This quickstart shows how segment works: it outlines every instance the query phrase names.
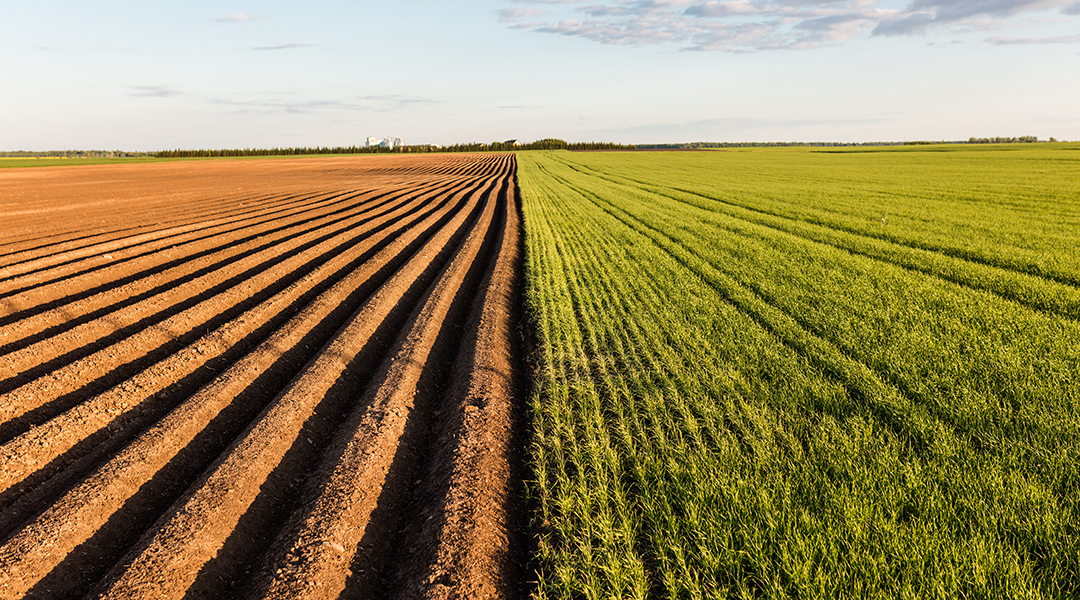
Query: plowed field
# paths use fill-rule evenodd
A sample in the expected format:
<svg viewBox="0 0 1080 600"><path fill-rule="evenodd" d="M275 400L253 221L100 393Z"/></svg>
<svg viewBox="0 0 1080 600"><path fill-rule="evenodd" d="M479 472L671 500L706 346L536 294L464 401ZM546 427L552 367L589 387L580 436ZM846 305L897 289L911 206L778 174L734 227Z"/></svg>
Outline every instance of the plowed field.
<svg viewBox="0 0 1080 600"><path fill-rule="evenodd" d="M521 242L513 155L458 155L187 162L16 170L0 173L0 597L211 598L507 596L519 583L517 560L509 554L517 428L513 402L519 388L515 318Z"/></svg>

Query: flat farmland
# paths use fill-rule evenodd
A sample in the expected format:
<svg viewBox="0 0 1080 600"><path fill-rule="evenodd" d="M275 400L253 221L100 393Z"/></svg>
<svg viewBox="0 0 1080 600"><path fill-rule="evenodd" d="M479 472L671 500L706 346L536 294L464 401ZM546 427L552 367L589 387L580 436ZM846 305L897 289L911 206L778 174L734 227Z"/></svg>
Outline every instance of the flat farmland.
<svg viewBox="0 0 1080 600"><path fill-rule="evenodd" d="M539 598L1073 598L1080 595L1080 147L1074 143L1006 146L641 153L520 153L519 168L526 236L526 301L536 338L535 380L530 397L529 494L535 505Z"/></svg>
<svg viewBox="0 0 1080 600"><path fill-rule="evenodd" d="M4 170L0 175L0 569L0 598L213 598L506 596L520 584L519 560L511 554L518 439L513 403L521 386L515 297L522 244L512 154L209 161Z"/></svg>
<svg viewBox="0 0 1080 600"><path fill-rule="evenodd" d="M1080 595L1080 144L1009 145L685 152L553 152L182 161L0 170L0 598L453 598L494 597L575 598L1071 598Z"/></svg>

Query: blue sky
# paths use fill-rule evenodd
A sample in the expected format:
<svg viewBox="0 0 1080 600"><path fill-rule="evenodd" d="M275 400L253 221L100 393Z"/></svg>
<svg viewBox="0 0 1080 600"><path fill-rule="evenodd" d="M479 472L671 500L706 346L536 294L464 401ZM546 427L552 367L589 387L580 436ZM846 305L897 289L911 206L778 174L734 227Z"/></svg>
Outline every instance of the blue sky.
<svg viewBox="0 0 1080 600"><path fill-rule="evenodd" d="M874 141L1032 135L1080 140L1080 0L542 0L232 2L37 1L5 3L0 22L2 92L0 96L0 150L213 148L357 144L369 135L403 137L407 143L440 143L552 137L634 143L697 141Z"/></svg>

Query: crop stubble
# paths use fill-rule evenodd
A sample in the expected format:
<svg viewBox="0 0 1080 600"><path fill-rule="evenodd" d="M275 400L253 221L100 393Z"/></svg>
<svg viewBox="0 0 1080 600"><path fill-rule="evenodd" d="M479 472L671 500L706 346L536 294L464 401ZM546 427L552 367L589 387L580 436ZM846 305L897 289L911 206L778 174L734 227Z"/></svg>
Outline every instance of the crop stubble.
<svg viewBox="0 0 1080 600"><path fill-rule="evenodd" d="M520 560L509 552L513 535L517 377L514 322L521 243L513 156L387 157L175 163L5 172L0 249L0 573L0 595L7 597L359 597L506 597L519 585Z"/></svg>

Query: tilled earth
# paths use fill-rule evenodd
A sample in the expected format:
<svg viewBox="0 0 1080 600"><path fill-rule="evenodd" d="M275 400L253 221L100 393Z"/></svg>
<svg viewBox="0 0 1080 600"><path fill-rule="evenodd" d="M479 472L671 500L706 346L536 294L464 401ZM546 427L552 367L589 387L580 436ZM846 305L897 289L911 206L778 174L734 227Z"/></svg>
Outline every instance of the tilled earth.
<svg viewBox="0 0 1080 600"><path fill-rule="evenodd" d="M432 598L515 597L522 580L517 499L520 391L518 305L521 239L513 155L429 155L209 161L4 170L0 181L0 598Z"/></svg>

